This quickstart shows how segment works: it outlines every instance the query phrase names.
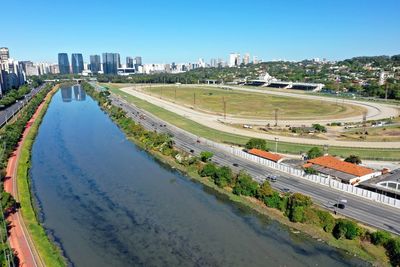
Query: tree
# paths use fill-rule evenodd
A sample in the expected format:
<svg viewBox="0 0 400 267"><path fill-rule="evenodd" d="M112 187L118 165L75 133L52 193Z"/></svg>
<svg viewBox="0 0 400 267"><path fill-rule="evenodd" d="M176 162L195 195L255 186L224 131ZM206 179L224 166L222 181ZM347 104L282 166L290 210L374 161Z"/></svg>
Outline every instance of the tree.
<svg viewBox="0 0 400 267"><path fill-rule="evenodd" d="M376 245L381 245L385 246L388 242L390 240L391 236L388 232L380 230L379 230L375 232L370 234L371 240L372 243Z"/></svg>
<svg viewBox="0 0 400 267"><path fill-rule="evenodd" d="M398 238L393 238L389 240L386 246L386 249L390 259L391 264L394 266L400 266L400 238L396 237Z"/></svg>
<svg viewBox="0 0 400 267"><path fill-rule="evenodd" d="M200 172L200 175L203 177L209 176L210 177L214 176L217 170L217 166L216 168L215 164L211 163L207 163L207 165L206 163Z"/></svg>
<svg viewBox="0 0 400 267"><path fill-rule="evenodd" d="M304 167L304 172L307 174L312 175L313 174L317 174L317 171L311 167L306 167L305 169Z"/></svg>
<svg viewBox="0 0 400 267"><path fill-rule="evenodd" d="M329 212L322 210L317 210L317 214L319 218L320 222L320 225L326 233L331 233L336 223L335 219Z"/></svg>
<svg viewBox="0 0 400 267"><path fill-rule="evenodd" d="M225 166L222 167L217 169L213 176L214 182L220 187L224 187L232 183L232 171L229 167Z"/></svg>
<svg viewBox="0 0 400 267"><path fill-rule="evenodd" d="M256 138L252 138L246 143L245 147L248 149L256 148L257 149L268 151L267 145L265 140L263 139Z"/></svg>
<svg viewBox="0 0 400 267"><path fill-rule="evenodd" d="M347 157L347 159L346 157L344 161L347 162L359 165L359 164L363 163L362 162L359 156L355 155L351 155Z"/></svg>
<svg viewBox="0 0 400 267"><path fill-rule="evenodd" d="M201 161L206 162L210 160L213 156L214 154L212 152L206 151L204 151L200 153L200 157Z"/></svg>
<svg viewBox="0 0 400 267"><path fill-rule="evenodd" d="M360 231L358 226L355 222L345 219L339 219L336 224L333 230L333 234L336 239L340 239L340 238L344 237L347 239L352 240L356 238L359 235Z"/></svg>
<svg viewBox="0 0 400 267"><path fill-rule="evenodd" d="M233 193L239 195L252 196L256 196L258 187L259 187L258 183L254 181L250 175L246 172L243 170L241 170L237 178L235 185L233 189Z"/></svg>
<svg viewBox="0 0 400 267"><path fill-rule="evenodd" d="M302 194L298 193L294 193L289 197L287 215L288 213L288 218L293 222L304 222L306 219L304 215L305 209L309 208L312 204L311 198Z"/></svg>
<svg viewBox="0 0 400 267"><path fill-rule="evenodd" d="M262 185L258 188L257 193L257 198L261 200L263 200L267 197L272 195L274 191L271 186L269 182L268 181L264 181Z"/></svg>
<svg viewBox="0 0 400 267"><path fill-rule="evenodd" d="M317 147L314 147L310 149L307 153L307 155L308 159L312 159L323 156L323 153L321 149Z"/></svg>
<svg viewBox="0 0 400 267"><path fill-rule="evenodd" d="M326 127L320 124L313 124L312 127L318 132L325 132L323 133L327 132L327 131Z"/></svg>

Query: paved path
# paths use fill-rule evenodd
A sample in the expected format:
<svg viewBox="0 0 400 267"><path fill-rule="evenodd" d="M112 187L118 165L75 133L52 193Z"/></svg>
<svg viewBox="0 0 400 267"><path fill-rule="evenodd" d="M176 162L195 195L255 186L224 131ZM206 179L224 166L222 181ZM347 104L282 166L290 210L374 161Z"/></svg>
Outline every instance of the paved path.
<svg viewBox="0 0 400 267"><path fill-rule="evenodd" d="M205 126L221 131L232 133L244 136L261 138L269 140L275 140L275 137L279 137L279 141L312 145L324 145L346 147L373 148L400 148L400 142L359 142L349 141L327 140L304 138L290 137L273 135L265 133L255 132L233 127L227 124L222 124L220 116L209 114L199 111L165 100L149 95L138 90L133 86L124 88L121 88L122 91L149 102L170 111L194 121ZM252 91L256 89L248 89ZM393 107L389 107L390 111ZM315 97L314 95L309 97ZM397 113L397 109L395 109Z"/></svg>
<svg viewBox="0 0 400 267"><path fill-rule="evenodd" d="M20 261L20 266L29 267L35 267L44 266L37 251L36 250L32 241L29 235L21 214L20 209L17 212L9 216L7 219L10 223L11 227L9 239L11 247L15 250ZM9 159L7 167L7 178L4 183L4 187L5 191L11 193L18 203L19 197L17 185L17 167L22 145L26 136L29 132L30 126L35 120L38 114L43 107L43 102L32 117L24 131L20 142L19 143L17 148Z"/></svg>

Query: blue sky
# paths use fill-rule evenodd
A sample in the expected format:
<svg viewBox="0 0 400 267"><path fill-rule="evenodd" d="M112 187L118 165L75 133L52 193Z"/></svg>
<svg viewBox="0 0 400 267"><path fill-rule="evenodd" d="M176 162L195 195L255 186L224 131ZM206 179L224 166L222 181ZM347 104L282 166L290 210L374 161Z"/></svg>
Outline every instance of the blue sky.
<svg viewBox="0 0 400 267"><path fill-rule="evenodd" d="M99 54L103 52L120 52L122 57L141 55L145 63L154 62L177 62L194 61L200 58L227 58L230 52L250 53L264 60L280 59L295 60L314 58L341 59L364 55L400 54L400 0L270 0L209 0L163 1L159 0L103 1L80 1L76 0L62 1L38 0L26 1L3 1L0 8L8 12L1 12L0 46L8 46L12 57L19 60L48 61L56 62L58 52L82 52L86 62L90 54Z"/></svg>

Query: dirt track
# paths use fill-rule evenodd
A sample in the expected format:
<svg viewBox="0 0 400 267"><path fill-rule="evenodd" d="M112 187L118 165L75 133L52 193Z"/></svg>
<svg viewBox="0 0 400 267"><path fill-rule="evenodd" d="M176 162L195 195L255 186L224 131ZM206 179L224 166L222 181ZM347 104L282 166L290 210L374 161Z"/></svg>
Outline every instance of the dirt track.
<svg viewBox="0 0 400 267"><path fill-rule="evenodd" d="M187 118L197 122L205 126L218 130L250 137L256 137L270 140L274 140L275 137L279 137L279 140L285 142L306 144L315 145L323 145L347 147L374 148L400 148L400 142L359 142L347 141L325 140L279 136L249 131L244 129L239 129L220 122L224 119L218 115L208 114L180 105L143 93L142 91L136 90L134 86L123 88L121 90L134 96L147 101L158 106ZM358 101L346 100L347 103L364 106L368 111L367 118L376 120L399 115L399 109L388 105L377 103L366 103ZM288 93L295 97L307 98L330 101L337 101L325 97ZM283 122L279 122L283 124L298 125L316 123L325 123L316 119L312 121L290 121L294 124ZM334 121L349 122L355 120L359 122L360 118L349 117L342 119L338 119ZM227 117L225 122L240 123L244 123L240 119ZM287 95L286 93L273 91L268 91L268 93L283 95ZM241 88L240 90L261 91L254 89L249 89ZM247 119L245 123L254 124ZM263 121L264 126L269 121Z"/></svg>

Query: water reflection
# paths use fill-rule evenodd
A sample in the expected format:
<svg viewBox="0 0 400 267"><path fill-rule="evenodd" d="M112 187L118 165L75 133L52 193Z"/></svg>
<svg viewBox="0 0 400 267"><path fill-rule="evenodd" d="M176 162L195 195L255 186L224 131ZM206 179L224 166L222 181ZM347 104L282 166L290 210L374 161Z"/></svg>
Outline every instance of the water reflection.
<svg viewBox="0 0 400 267"><path fill-rule="evenodd" d="M63 102L71 102L72 100L72 88L70 87L61 87L61 94Z"/></svg>
<svg viewBox="0 0 400 267"><path fill-rule="evenodd" d="M86 99L86 94L82 87L79 85L75 85L72 87L62 87L61 89L61 93L62 101L65 102L72 102L72 90L74 94L74 98L73 100L78 101L85 101Z"/></svg>

